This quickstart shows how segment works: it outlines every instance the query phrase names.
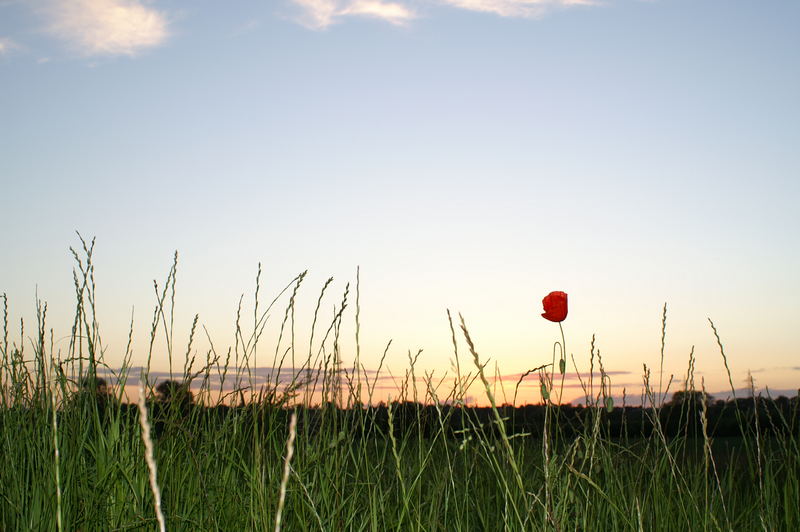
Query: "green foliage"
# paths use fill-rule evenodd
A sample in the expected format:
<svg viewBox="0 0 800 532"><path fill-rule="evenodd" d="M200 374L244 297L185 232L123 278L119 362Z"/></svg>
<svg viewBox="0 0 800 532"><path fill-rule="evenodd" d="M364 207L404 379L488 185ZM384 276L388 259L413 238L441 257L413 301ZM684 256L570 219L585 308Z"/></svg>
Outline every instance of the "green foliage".
<svg viewBox="0 0 800 532"><path fill-rule="evenodd" d="M379 408L364 408L357 390L373 393L376 379L356 368L344 378L337 337L346 296L326 333L318 333L320 350L309 348L306 371L299 371L290 385L274 386L251 401L244 401L245 377L226 398L213 399L207 379L220 357L210 352L205 368L193 373L189 352L181 379L164 381L153 389L145 379L162 504L168 530L262 530L274 528L287 445L290 405L297 405L297 430L280 527L290 530L800 530L800 456L797 433L797 399L778 401L779 409L749 398L752 414L736 415L740 435L712 440L704 391L683 390L662 410L657 400L639 412L652 429L646 434L612 434L607 425L622 409L614 407L604 374L601 393L585 389L590 402L572 427L564 411L550 400L556 395L553 374L539 373L544 399L539 433L512 431L515 409L496 405L476 348L461 322L476 369L463 375L457 352L453 387L445 397L429 376L422 409L405 385L396 401ZM94 289L90 246L86 245L76 278L77 312L69 354L56 357L45 324L46 306L40 306L38 329L32 341L9 342L5 296L0 391L0 530L155 530L156 516L137 409L97 375L105 363L94 311ZM491 416L463 406L467 387L479 376L492 400ZM254 353L263 317L256 310L252 336L237 331L238 368ZM166 286L156 308L153 331L163 325L172 353L171 319ZM321 406L303 405L303 393L315 378L323 393ZM290 317L302 275L287 286L292 294L284 315ZM670 436L675 419L697 427ZM218 374L236 373L229 355ZM196 396L189 388L194 379L202 382ZM129 379L127 365L114 379ZM649 397L664 396L649 389L649 375L645 375ZM285 353L275 348L278 368ZM307 368L328 368L314 375ZM174 283L174 264L167 285ZM410 358L412 377L416 358Z"/></svg>

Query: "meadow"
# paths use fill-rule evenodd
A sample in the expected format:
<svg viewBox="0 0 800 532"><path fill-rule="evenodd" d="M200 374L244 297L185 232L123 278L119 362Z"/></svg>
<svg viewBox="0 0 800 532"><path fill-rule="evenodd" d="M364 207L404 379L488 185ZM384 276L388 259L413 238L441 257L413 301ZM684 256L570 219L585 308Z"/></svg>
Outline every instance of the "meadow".
<svg viewBox="0 0 800 532"><path fill-rule="evenodd" d="M265 308L254 310L251 330L237 318L236 344L224 352L211 348L200 361L190 345L198 333L196 320L186 349L171 345L177 261L157 293L147 366L132 366L130 344L121 369L106 364L94 303L93 243L85 243L75 254L76 313L68 350L55 352L45 304L39 304L34 332L11 331L7 298L4 294L0 379L0 530L430 530L453 531L546 530L726 530L800 530L800 403L797 398L735 397L729 401L709 401L701 381L696 387L691 357L683 388L668 395L645 368L642 406L616 405L609 394L601 358L594 348L586 355L600 380L590 371L582 381L585 398L581 406L557 404L566 365L578 365L561 350L554 351L552 362L530 372L541 386L542 404L522 405L495 397L493 382L462 318L451 315L455 370L448 382L418 373L413 355L392 401L375 401L375 386L382 367L370 372L359 362L360 353L343 353L339 336L345 308L353 306L358 321L358 287L344 295L332 320L322 320L318 303L308 345L295 345L293 325L296 295L305 276L301 273ZM259 380L254 358L268 314L282 321L278 343L261 349L272 354L273 381ZM167 380L156 381L150 370L155 343L166 337L169 355L184 368ZM475 384L484 391L486 407L466 404L466 390ZM129 402L125 389L139 387L138 402ZM297 367L289 362L297 352L305 358ZM723 343L717 336L721 358L728 369ZM661 351L667 330L665 307ZM719 334L711 322L709 334Z"/></svg>

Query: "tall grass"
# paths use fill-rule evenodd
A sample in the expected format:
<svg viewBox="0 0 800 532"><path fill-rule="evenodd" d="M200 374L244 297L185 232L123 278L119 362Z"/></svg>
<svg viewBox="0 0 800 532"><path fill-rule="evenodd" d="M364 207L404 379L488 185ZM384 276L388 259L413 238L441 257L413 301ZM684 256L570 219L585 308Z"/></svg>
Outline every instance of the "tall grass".
<svg viewBox="0 0 800 532"><path fill-rule="evenodd" d="M233 346L222 353L212 343L203 362L191 350L198 320L194 319L181 373L166 387L150 381L149 372L157 340L163 337L171 373L175 362L174 315L177 255L164 285L155 284L156 298L140 407L125 402L124 385L137 379L131 363L133 324L120 371L107 367L95 309L93 243L83 242L75 257L76 314L67 352L55 352L45 303L38 304L36 330L30 335L21 321L17 341L9 340L8 301L3 294L3 330L0 381L0 530L152 530L160 527L161 512L167 530L642 530L800 530L800 461L797 399L791 409L765 410L754 392L746 409L734 401L739 436L715 442L706 400L681 404L679 436L666 427L661 376L654 390L647 366L642 377L647 408L613 407L599 351L592 344L589 374L581 381L588 406L573 416L554 402L555 362L536 368L545 399L538 431L519 431L518 409L497 403L479 348L462 317L459 334L450 320L454 351L454 376L436 379L430 372L416 378L417 355L409 354L409 366L393 401L386 405L372 405L379 373L369 373L361 363L359 287L355 287L356 353L343 353L341 327L350 298L349 285L327 324L319 311L331 279L323 286L314 312L308 347L297 345L294 307L306 273L298 275L264 308L259 301L260 266L251 327L245 327L240 303ZM265 324L277 307L281 325L277 345L258 350ZM466 392L474 382L480 382L490 403L490 413L466 406ZM639 412L641 430L611 431L612 417L622 415L623 426L635 420L625 412ZM257 390L256 367L275 367L274 381ZM689 398L695 390L692 352L684 391ZM465 342L472 361L460 360L458 336ZM714 328L725 367L729 372L722 341ZM290 368L291 380L277 376L280 368ZM595 361L600 369L600 384L593 382ZM662 357L666 328L666 306L662 332ZM700 433L688 430L699 419ZM268 365L258 359L271 352Z"/></svg>

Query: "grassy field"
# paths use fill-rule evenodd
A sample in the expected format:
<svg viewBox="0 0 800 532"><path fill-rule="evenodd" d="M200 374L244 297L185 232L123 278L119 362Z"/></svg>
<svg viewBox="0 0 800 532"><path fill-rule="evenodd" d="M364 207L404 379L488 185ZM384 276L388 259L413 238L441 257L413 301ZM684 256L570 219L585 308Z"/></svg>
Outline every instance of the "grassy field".
<svg viewBox="0 0 800 532"><path fill-rule="evenodd" d="M541 422L521 431L514 419L520 411L495 403L492 388L463 321L451 320L457 370L447 391L426 376L424 388L417 389L413 357L395 402L369 408L376 376L353 362L345 367L337 336L345 307L358 293L345 297L331 323L314 322L308 358L289 382L276 382L251 400L244 397L252 374L235 371L247 367L260 338L258 314L250 334L237 329L237 346L226 354L209 351L204 362L195 361L189 345L182 375L164 386L147 378L151 360L141 375L127 362L120 371L105 366L95 315L92 246L87 244L76 257L77 314L68 353L54 353L44 304L40 305L35 333L9 341L8 306L4 295L0 409L0 530L232 530L645 530L800 530L800 452L798 448L798 402L795 397L784 409L759 411L758 397L748 398L753 411L732 403L739 435L715 439L701 385L695 402L675 410L693 431L666 430L658 390L647 388L648 405L636 411L650 429L616 434L610 423L619 408L606 397L605 379L585 391L588 404L579 414L549 402L540 407ZM174 300L174 264L154 312L150 353L158 331L170 330L169 302ZM558 397L561 362L558 357L537 372L545 396ZM465 389L472 382L481 383L492 408L477 409L463 405ZM284 289L283 324L291 317L302 274ZM143 392L139 404L126 404L120 382L139 383ZM281 367L286 355L274 346L273 367ZM467 343L469 353L458 353L456 337Z"/></svg>

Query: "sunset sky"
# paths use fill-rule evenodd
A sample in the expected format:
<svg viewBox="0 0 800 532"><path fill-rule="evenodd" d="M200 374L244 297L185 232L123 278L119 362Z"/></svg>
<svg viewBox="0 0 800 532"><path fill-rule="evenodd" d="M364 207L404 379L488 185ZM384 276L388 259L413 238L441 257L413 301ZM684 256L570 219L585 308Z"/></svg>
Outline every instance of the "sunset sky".
<svg viewBox="0 0 800 532"><path fill-rule="evenodd" d="M800 7L795 0L279 0L241 2L106 0L0 0L0 292L8 295L11 339L19 344L19 319L25 318L25 337L34 333L36 295L46 301L57 353L65 351L75 309L70 247L96 235L97 311L109 366L121 364L132 312L135 326L133 364L145 363L154 303L153 279L162 285L178 249L175 342L181 368L194 313L222 353L234 342L234 319L241 294L249 328L258 262L262 263L262 309L301 271L310 270L298 294L296 335L306 346L315 304L326 278L335 277L321 305L326 326L350 281L350 299L341 331L345 366L353 360L356 268L360 267L361 362L375 370L388 340L392 340L385 364L398 377L408 368L408 354L423 349L415 370L451 374L452 344L446 309L463 315L482 360L513 381L524 370L550 362L559 326L541 318L541 298L554 289L570 294L565 343L585 373L593 333L616 394L639 395L644 363L658 373L662 306L668 306L665 369L681 384L692 346L708 391L718 394L730 387L708 318L718 327L738 389L751 371L757 387L788 391L800 388ZM287 298L271 316L260 360L271 359ZM521 400L539 402L538 382L531 378ZM209 344L203 332L193 348L202 359ZM462 340L460 365L474 369ZM161 347L153 369L168 369ZM580 395L572 386L564 399Z"/></svg>

